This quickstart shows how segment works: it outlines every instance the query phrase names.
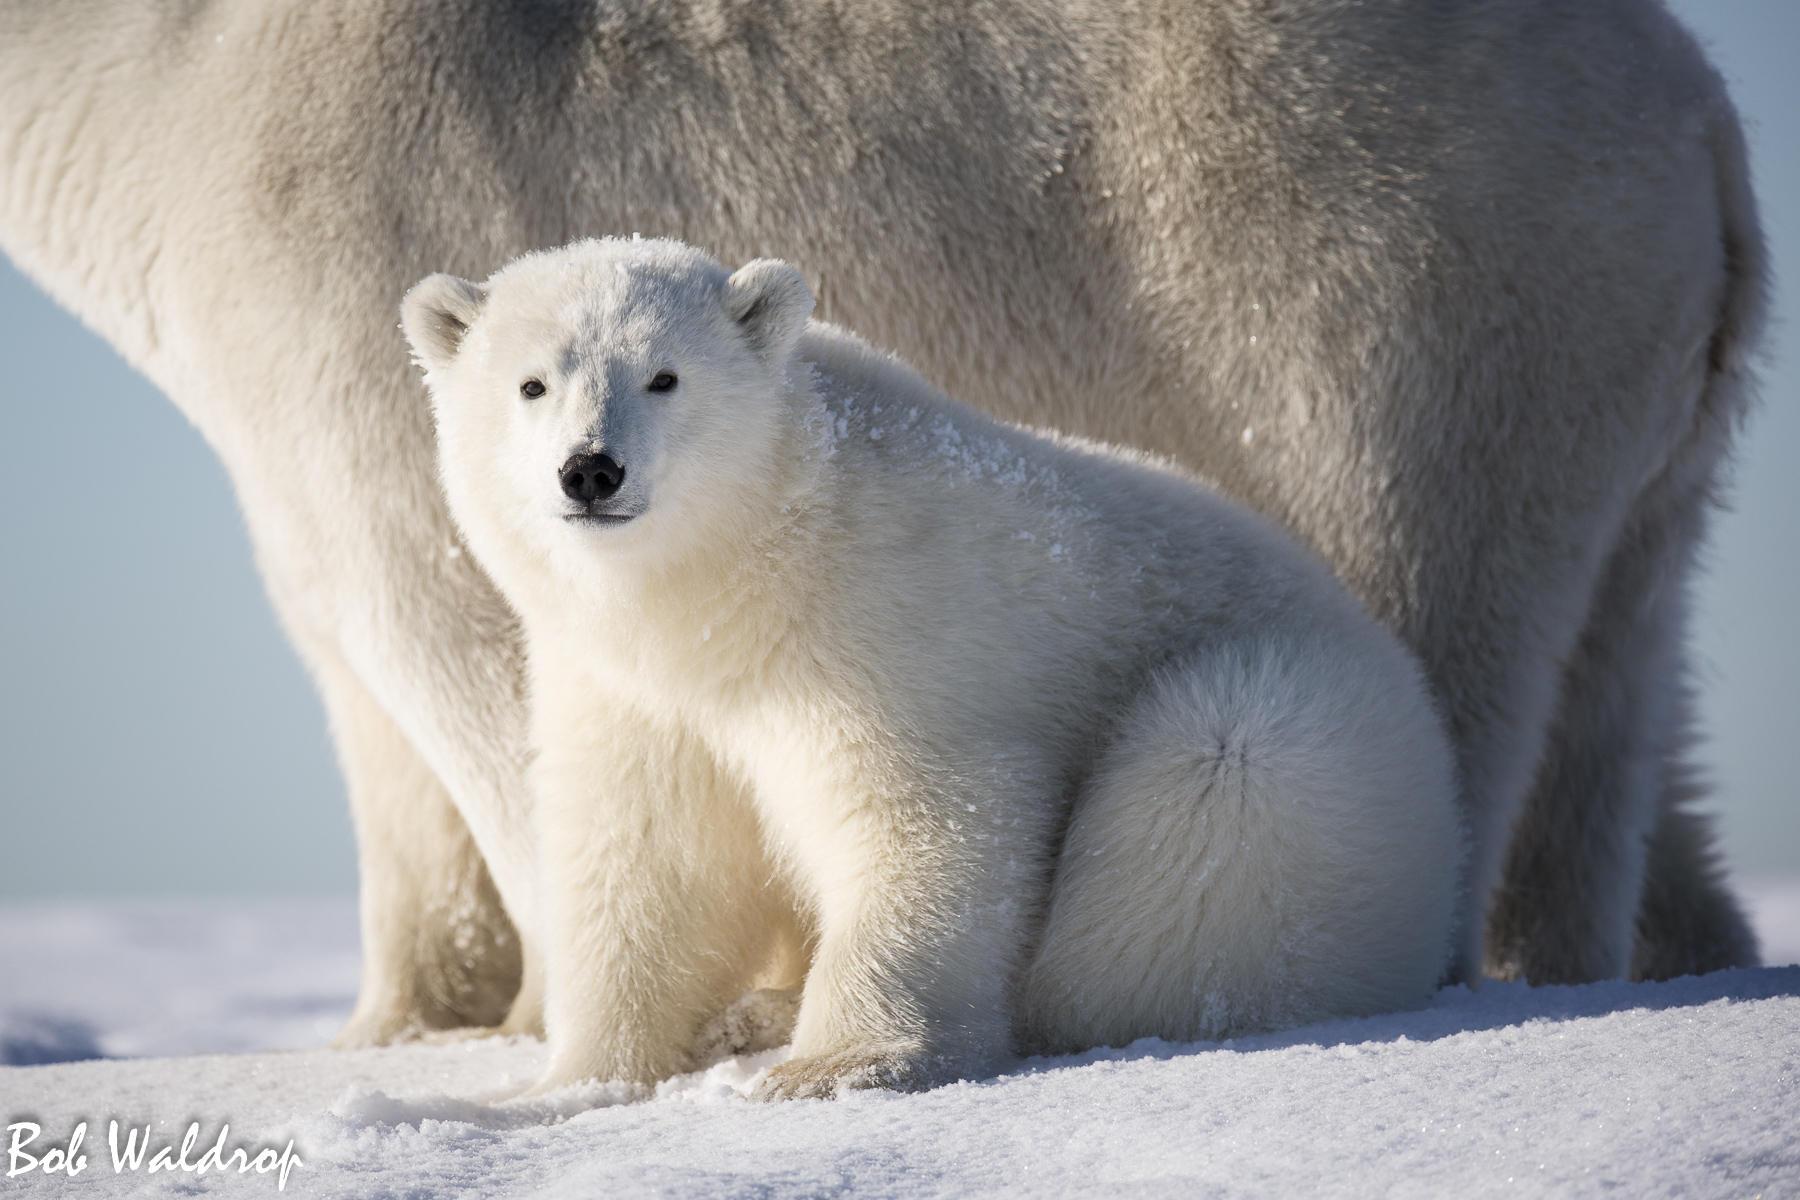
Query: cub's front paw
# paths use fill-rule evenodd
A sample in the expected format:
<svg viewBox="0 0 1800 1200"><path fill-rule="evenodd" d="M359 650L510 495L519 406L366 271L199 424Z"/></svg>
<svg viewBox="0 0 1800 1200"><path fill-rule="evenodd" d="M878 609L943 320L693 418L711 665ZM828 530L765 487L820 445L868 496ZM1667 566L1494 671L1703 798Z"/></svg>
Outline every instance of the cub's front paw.
<svg viewBox="0 0 1800 1200"><path fill-rule="evenodd" d="M863 1046L817 1055L798 1056L772 1068L751 1093L754 1099L773 1100L808 1098L834 1098L853 1090L881 1088L899 1091L922 1091L961 1079L983 1077L993 1065L989 1056L978 1053L952 1054L926 1052L913 1046Z"/></svg>
<svg viewBox="0 0 1800 1200"><path fill-rule="evenodd" d="M489 1026L470 1026L450 1029L426 1031L418 1035L418 1040L427 1045L446 1045L488 1038L501 1038L513 1036L501 1027Z"/></svg>
<svg viewBox="0 0 1800 1200"><path fill-rule="evenodd" d="M762 1100L817 1099L833 1098L847 1091L872 1088L913 1091L931 1086L914 1064L897 1054L854 1050L795 1058L774 1066L752 1092L753 1098Z"/></svg>

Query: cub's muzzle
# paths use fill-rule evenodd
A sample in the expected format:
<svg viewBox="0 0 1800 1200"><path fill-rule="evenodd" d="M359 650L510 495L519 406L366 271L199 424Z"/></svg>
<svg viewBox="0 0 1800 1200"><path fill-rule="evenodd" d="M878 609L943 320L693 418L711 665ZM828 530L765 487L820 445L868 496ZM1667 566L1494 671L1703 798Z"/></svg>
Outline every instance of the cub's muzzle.
<svg viewBox="0 0 1800 1200"><path fill-rule="evenodd" d="M585 505L606 499L616 493L624 479L626 469L605 453L586 453L571 456L560 468L559 477L562 490L570 499Z"/></svg>

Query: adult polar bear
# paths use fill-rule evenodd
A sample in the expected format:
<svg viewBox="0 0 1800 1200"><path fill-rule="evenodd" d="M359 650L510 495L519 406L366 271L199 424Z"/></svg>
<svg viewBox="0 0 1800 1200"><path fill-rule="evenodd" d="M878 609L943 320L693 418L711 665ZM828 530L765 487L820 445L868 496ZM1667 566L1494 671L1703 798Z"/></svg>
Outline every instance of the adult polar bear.
<svg viewBox="0 0 1800 1200"><path fill-rule="evenodd" d="M809 270L825 317L851 325L989 412L1167 452L1293 529L1421 656L1452 731L1473 843L1464 944L1472 947L1491 888L1489 963L1546 982L1753 962L1754 945L1713 864L1682 760L1684 584L1745 388L1763 297L1763 259L1735 118L1718 79L1660 3L1224 0L730 3L674 0L293 0L145 5L133 0L7 0L0 8L0 245L167 391L220 451L236 486L274 604L323 691L349 781L362 855L367 970L346 1043L499 1018L520 974L501 898L529 947L535 929L520 663L513 618L456 538L434 480L427 408L394 322L405 288L433 270L479 278L523 251L609 231L674 235L732 260L781 255ZM514 1024L534 1021L528 985Z"/></svg>

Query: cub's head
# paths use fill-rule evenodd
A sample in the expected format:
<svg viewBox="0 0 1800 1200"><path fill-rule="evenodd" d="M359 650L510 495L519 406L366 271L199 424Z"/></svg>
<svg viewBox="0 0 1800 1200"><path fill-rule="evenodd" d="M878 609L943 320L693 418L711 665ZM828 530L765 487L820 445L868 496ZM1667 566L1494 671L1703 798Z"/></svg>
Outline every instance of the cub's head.
<svg viewBox="0 0 1800 1200"><path fill-rule="evenodd" d="M674 241L607 238L524 256L479 285L445 274L429 276L409 292L402 305L403 329L426 376L438 430L442 479L454 513L481 558L495 568L523 554L541 565L564 558L570 548L667 557L695 538L724 534L778 484L776 462L787 435L787 366L814 302L798 270L775 260L756 260L732 274L692 247Z"/></svg>

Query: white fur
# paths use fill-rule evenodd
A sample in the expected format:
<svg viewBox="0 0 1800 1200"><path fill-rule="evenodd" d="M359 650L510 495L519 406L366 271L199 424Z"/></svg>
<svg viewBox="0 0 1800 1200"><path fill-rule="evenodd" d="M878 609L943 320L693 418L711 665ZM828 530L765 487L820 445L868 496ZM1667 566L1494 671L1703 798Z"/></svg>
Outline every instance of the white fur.
<svg viewBox="0 0 1800 1200"><path fill-rule="evenodd" d="M1221 1036L1422 1002L1446 970L1460 851L1450 754L1413 661L1322 569L1274 528L1142 456L1037 435L978 416L833 326L804 324L813 301L797 270L765 259L732 274L679 242L605 240L524 257L479 288L436 275L407 297L404 323L429 376L451 510L523 620L531 669L553 1060L545 1088L595 1077L649 1080L692 1067L700 1033L798 931L811 953L791 1060L770 1081L773 1094L823 1094L843 1085L921 1085L992 1068L1007 1053L1011 1027L1034 1050ZM558 470L575 455L602 451L625 470L618 492L585 508L563 492Z"/></svg>
<svg viewBox="0 0 1800 1200"><path fill-rule="evenodd" d="M611 231L674 234L738 260L778 254L804 267L827 319L855 326L985 412L1164 453L1291 529L1420 657L1451 732L1471 831L1460 972L1477 973L1482 912L1495 895L1489 969L1560 982L1754 962L1754 944L1713 866L1684 749L1684 593L1719 465L1745 403L1767 272L1736 121L1720 80L1657 0L1336 3L1320 0L825 2L322 0L7 0L0 4L0 247L160 385L216 446L233 478L273 604L322 688L349 781L364 861L365 989L344 1043L379 1042L420 1026L498 1021L536 940L523 662L512 614L461 545L433 478L431 428L393 316L404 290L433 270L480 278L525 251ZM529 985L511 1027L537 1023Z"/></svg>

